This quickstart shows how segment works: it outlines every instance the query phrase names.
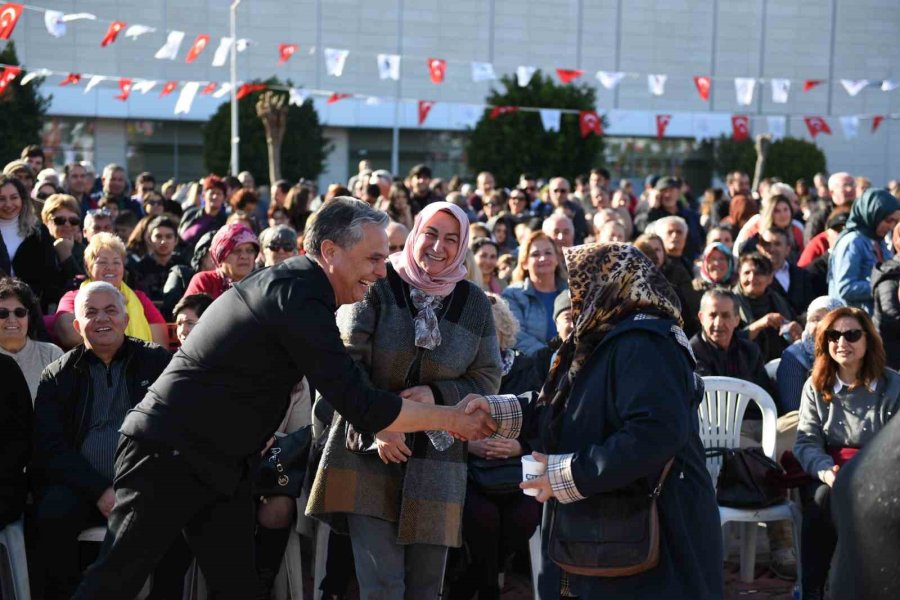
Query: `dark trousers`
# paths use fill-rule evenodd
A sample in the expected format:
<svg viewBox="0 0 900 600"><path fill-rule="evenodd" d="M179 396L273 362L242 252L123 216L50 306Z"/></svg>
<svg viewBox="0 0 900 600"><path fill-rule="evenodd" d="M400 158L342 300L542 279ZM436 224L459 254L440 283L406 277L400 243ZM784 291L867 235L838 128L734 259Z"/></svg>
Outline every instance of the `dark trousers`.
<svg viewBox="0 0 900 600"><path fill-rule="evenodd" d="M109 529L99 558L88 571L73 600L117 600L134 597L140 590L146 578L171 544L183 531L215 600L263 600L265 596L256 571L254 552L255 515L249 479L245 478L232 496L222 496L200 479L186 460L171 449L143 441L122 437L116 463L116 505L109 519Z"/></svg>
<svg viewBox="0 0 900 600"><path fill-rule="evenodd" d="M828 576L830 566L837 542L837 536L830 510L830 502L831 488L820 482L814 482L801 489L801 498L803 506L803 513L801 533L801 546L802 588L804 598L824 598L824 589Z"/></svg>
<svg viewBox="0 0 900 600"><path fill-rule="evenodd" d="M463 535L472 559L465 573L454 585L450 596L452 600L470 600L477 590L479 600L497 600L500 595L498 579L504 552L527 547L527 541L534 533L541 519L542 507L535 499L520 492L498 495L486 495L470 481L467 488L463 519Z"/></svg>

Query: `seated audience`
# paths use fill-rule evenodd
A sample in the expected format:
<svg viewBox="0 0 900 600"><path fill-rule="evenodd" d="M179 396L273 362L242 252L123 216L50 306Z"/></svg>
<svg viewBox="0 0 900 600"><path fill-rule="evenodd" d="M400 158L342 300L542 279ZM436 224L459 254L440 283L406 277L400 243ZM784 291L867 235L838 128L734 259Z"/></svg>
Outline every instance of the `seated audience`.
<svg viewBox="0 0 900 600"><path fill-rule="evenodd" d="M93 235L100 232L115 233L111 211L100 209L93 209L87 211L83 224L83 236L85 241L89 242Z"/></svg>
<svg viewBox="0 0 900 600"><path fill-rule="evenodd" d="M497 276L497 261L499 254L499 245L489 238L479 238L472 242L471 249L474 255L475 262L482 276L482 281L477 283L486 291L499 294L507 287Z"/></svg>
<svg viewBox="0 0 900 600"><path fill-rule="evenodd" d="M203 182L202 205L189 208L184 212L179 227L179 234L184 242L189 248L193 248L199 238L209 231L218 229L224 225L227 217L225 202L227 195L227 187L224 180L214 175L208 175Z"/></svg>
<svg viewBox="0 0 900 600"><path fill-rule="evenodd" d="M754 341L761 349L764 362L779 358L786 347L792 342L800 338L802 330L799 324L794 321L795 316L792 308L784 297L770 288L773 280L772 262L767 258L756 252L743 255L739 258L739 275L735 290L739 304L740 316L750 340Z"/></svg>
<svg viewBox="0 0 900 600"><path fill-rule="evenodd" d="M166 320L170 321L172 317L171 306L166 306L164 288L170 272L173 267L185 264L185 260L177 250L177 224L166 215L152 217L147 227L148 246L146 255L129 269L129 278L132 288L145 293L150 299L161 311Z"/></svg>
<svg viewBox="0 0 900 600"><path fill-rule="evenodd" d="M212 240L209 252L216 266L215 270L198 272L193 276L185 294L205 293L216 299L235 284L252 272L255 267L255 261L260 249L259 240L250 228L240 223L234 223L225 226L216 233Z"/></svg>
<svg viewBox="0 0 900 600"><path fill-rule="evenodd" d="M695 319L699 309L699 302L701 294L694 289L693 282L691 261L685 251L689 230L686 222L681 216L666 216L654 221L647 229L661 238L665 251L666 259L661 268L661 272L675 289L683 306L684 332L691 337L699 331L699 322Z"/></svg>
<svg viewBox="0 0 900 600"><path fill-rule="evenodd" d="M25 470L30 458L32 446L33 417L32 400L26 380L16 362L5 354L0 354L0 380L3 384L0 388L0 455L2 459L0 463L0 529L20 519L24 510L28 487Z"/></svg>
<svg viewBox="0 0 900 600"><path fill-rule="evenodd" d="M700 275L693 280L692 285L695 291L702 293L717 286L729 287L733 285L736 274L734 266L734 258L726 245L718 242L713 242L707 246L702 255L700 262Z"/></svg>
<svg viewBox="0 0 900 600"><path fill-rule="evenodd" d="M81 210L78 202L74 197L64 194L54 194L46 200L41 212L41 217L53 240L53 244L62 273L67 284L71 286L76 277L85 278L83 258L85 245L83 241Z"/></svg>
<svg viewBox="0 0 900 600"><path fill-rule="evenodd" d="M164 306L174 306L184 296L188 286L194 275L199 272L215 270L216 266L211 257L209 250L216 231L211 231L201 236L194 248L189 265L177 265L170 270L168 278L164 286Z"/></svg>
<svg viewBox="0 0 900 600"><path fill-rule="evenodd" d="M270 227L261 232L259 239L263 261L261 266L266 267L272 266L290 258L298 255L297 234L292 228L286 225L278 225L280 226Z"/></svg>
<svg viewBox="0 0 900 600"><path fill-rule="evenodd" d="M757 245L760 253L771 261L773 268L773 276L772 289L785 297L796 315L801 315L807 306L814 298L813 282L809 274L804 270L796 266L795 261L792 257L790 233L783 229L776 227L759 230Z"/></svg>
<svg viewBox="0 0 900 600"><path fill-rule="evenodd" d="M175 306L173 310L176 326L176 334L180 343L183 344L191 331L196 325L203 313L211 304L213 300L207 294L197 294L193 295L184 296Z"/></svg>

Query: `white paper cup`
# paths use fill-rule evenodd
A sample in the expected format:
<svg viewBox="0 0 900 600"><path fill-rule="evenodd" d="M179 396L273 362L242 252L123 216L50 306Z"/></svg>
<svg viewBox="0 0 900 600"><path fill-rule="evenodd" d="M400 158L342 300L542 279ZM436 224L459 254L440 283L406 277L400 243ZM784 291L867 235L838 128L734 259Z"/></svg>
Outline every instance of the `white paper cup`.
<svg viewBox="0 0 900 600"><path fill-rule="evenodd" d="M521 458L523 473L523 481L527 482L538 478L546 472L547 465L537 461L532 455L523 455ZM527 495L532 496L538 496L538 489L526 489L522 491Z"/></svg>

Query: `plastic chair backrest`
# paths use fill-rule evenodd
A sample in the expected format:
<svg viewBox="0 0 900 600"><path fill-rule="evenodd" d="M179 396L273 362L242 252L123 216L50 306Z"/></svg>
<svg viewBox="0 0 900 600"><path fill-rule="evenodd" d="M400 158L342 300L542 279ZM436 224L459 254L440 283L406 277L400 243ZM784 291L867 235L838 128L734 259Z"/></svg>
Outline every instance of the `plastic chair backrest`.
<svg viewBox="0 0 900 600"><path fill-rule="evenodd" d="M778 358L767 362L764 367L767 375L770 381L774 384L776 383L777 375L777 371L782 359Z"/></svg>
<svg viewBox="0 0 900 600"><path fill-rule="evenodd" d="M754 383L730 377L703 377L705 388L704 398L699 407L699 433L705 448L717 447L734 448L740 447L740 435L743 418L748 405L752 401L758 405L763 418L762 445L763 452L769 457L774 459L777 414L774 402L767 392ZM714 482L716 482L723 458L718 456L706 459L706 465Z"/></svg>

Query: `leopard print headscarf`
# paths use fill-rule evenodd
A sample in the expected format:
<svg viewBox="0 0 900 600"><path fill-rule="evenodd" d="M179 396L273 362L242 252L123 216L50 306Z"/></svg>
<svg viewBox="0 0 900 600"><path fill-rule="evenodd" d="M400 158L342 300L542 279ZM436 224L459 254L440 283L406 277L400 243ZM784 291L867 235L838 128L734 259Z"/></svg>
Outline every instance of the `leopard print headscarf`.
<svg viewBox="0 0 900 600"><path fill-rule="evenodd" d="M637 313L675 320L680 328L683 324L679 300L672 286L646 256L633 246L621 243L580 245L562 250L569 272L569 289L572 305L573 332L564 342L555 359L538 402L548 403L558 411L564 406L574 379L608 332L625 319Z"/></svg>

